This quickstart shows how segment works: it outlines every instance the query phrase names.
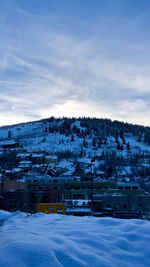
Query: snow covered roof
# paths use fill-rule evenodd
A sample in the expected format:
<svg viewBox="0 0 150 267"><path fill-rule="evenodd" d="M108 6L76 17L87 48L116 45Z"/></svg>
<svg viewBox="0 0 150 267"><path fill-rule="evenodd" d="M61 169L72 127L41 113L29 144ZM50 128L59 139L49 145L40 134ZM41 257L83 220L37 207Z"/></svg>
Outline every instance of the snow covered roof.
<svg viewBox="0 0 150 267"><path fill-rule="evenodd" d="M19 166L19 168L30 167L32 166L32 161L28 161L24 160L25 161L20 161L19 164L18 168Z"/></svg>
<svg viewBox="0 0 150 267"><path fill-rule="evenodd" d="M22 160L24 161L20 161L19 164L31 164L33 162L29 160Z"/></svg>
<svg viewBox="0 0 150 267"><path fill-rule="evenodd" d="M17 157L30 157L31 155L31 153L21 153L17 154Z"/></svg>
<svg viewBox="0 0 150 267"><path fill-rule="evenodd" d="M37 158L44 157L46 155L43 153L32 153L32 158Z"/></svg>
<svg viewBox="0 0 150 267"><path fill-rule="evenodd" d="M5 141L0 141L0 143L1 147L3 145L12 145L17 144L19 143L13 140L7 141L9 140Z"/></svg>
<svg viewBox="0 0 150 267"><path fill-rule="evenodd" d="M127 166L122 168L118 171L118 175L127 175L132 174L131 166Z"/></svg>
<svg viewBox="0 0 150 267"><path fill-rule="evenodd" d="M79 158L78 161L80 163L92 164L91 163L91 158L81 157L83 158Z"/></svg>
<svg viewBox="0 0 150 267"><path fill-rule="evenodd" d="M44 157L46 158L44 159L48 159L57 160L58 158L58 156L56 155L48 155Z"/></svg>
<svg viewBox="0 0 150 267"><path fill-rule="evenodd" d="M18 171L18 173L22 171L22 169L20 168L15 168L11 171L14 173L17 173Z"/></svg>

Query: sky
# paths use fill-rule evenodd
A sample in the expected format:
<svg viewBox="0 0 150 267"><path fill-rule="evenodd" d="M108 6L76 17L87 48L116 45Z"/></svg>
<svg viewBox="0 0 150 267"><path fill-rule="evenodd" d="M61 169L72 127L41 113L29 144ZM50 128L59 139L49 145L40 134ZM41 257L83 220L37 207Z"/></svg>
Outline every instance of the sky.
<svg viewBox="0 0 150 267"><path fill-rule="evenodd" d="M4 125L47 118L51 116L61 117L65 116L70 117L87 116L117 120L150 126L150 29L150 0L144 0L31 0L0 0L0 125Z"/></svg>

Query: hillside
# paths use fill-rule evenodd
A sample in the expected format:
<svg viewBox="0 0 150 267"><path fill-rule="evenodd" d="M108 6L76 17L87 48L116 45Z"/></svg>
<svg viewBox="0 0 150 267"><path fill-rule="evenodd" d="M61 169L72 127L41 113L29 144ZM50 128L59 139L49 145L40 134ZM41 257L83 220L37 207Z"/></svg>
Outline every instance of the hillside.
<svg viewBox="0 0 150 267"><path fill-rule="evenodd" d="M106 172L108 180L112 176L117 176L116 172L119 171L124 172L128 175L134 172L134 176L139 176L140 172L144 172L145 177L149 176L150 170L149 171L150 157L150 127L139 126L116 121L112 121L107 119L86 118L70 119L65 118L61 119L56 119L52 116L51 118L33 122L3 127L0 128L0 146L6 143L18 142L21 147L22 152L35 153L45 153L48 155L57 155L59 160L58 167L66 168L66 174L73 174L77 168L75 162L84 162L88 164L93 158L99 162L93 163L96 176L102 171ZM87 165L84 169L84 173L90 172L90 169ZM17 168L17 163L13 166ZM5 158L2 162L6 162ZM83 175L83 172L78 173Z"/></svg>
<svg viewBox="0 0 150 267"><path fill-rule="evenodd" d="M0 129L0 141L12 139L21 142L23 148L29 151L45 151L53 153L68 151L72 153L80 155L83 149L83 153L88 156L90 154L91 156L100 155L104 151L111 151L115 150L124 155L130 149L134 152L143 152L150 151L150 127L139 126L120 122L116 121L112 122L111 120L103 119L92 119L88 118L70 119L65 118L63 119L57 119L51 118L35 122L19 124L18 125L2 127ZM126 145L129 144L129 147Z"/></svg>

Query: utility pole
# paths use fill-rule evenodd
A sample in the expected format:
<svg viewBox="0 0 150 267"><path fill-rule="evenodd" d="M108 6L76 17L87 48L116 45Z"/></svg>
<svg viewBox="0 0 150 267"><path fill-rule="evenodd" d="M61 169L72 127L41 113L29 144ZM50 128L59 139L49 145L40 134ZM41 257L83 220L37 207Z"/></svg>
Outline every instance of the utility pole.
<svg viewBox="0 0 150 267"><path fill-rule="evenodd" d="M5 170L2 170L1 183L1 192L3 193L4 192L5 178Z"/></svg>
<svg viewBox="0 0 150 267"><path fill-rule="evenodd" d="M91 215L93 215L93 162L95 162L95 159L91 159Z"/></svg>

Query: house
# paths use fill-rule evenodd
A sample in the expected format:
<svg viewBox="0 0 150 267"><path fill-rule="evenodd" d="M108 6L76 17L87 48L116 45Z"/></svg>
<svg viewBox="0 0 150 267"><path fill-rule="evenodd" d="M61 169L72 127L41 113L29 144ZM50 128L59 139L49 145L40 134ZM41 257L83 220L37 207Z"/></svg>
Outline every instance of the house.
<svg viewBox="0 0 150 267"><path fill-rule="evenodd" d="M31 158L33 164L43 164L44 163L44 159L45 155L44 153L32 153Z"/></svg>
<svg viewBox="0 0 150 267"><path fill-rule="evenodd" d="M0 143L0 147L2 147L4 149L9 149L16 148L20 147L20 144L18 142L12 141L4 141Z"/></svg>
<svg viewBox="0 0 150 267"><path fill-rule="evenodd" d="M79 158L77 162L80 164L81 169L82 168L86 168L90 166L91 166L91 159L89 158L81 158L80 160Z"/></svg>
<svg viewBox="0 0 150 267"><path fill-rule="evenodd" d="M74 162L66 159L63 159L59 161L55 169L56 169L58 173L63 174L69 173L68 174L70 175L71 173L71 176L74 171L75 171Z"/></svg>
<svg viewBox="0 0 150 267"><path fill-rule="evenodd" d="M16 154L18 155L16 157L21 161L26 160L30 160L31 158L31 153L25 152L23 153Z"/></svg>
<svg viewBox="0 0 150 267"><path fill-rule="evenodd" d="M96 171L96 175L98 175L98 178L104 179L106 176L106 172L99 169L97 170Z"/></svg>
<svg viewBox="0 0 150 267"><path fill-rule="evenodd" d="M117 171L117 174L118 178L123 178L123 179L128 177L132 177L133 173L132 174L132 170L130 166L126 166L121 168Z"/></svg>
<svg viewBox="0 0 150 267"><path fill-rule="evenodd" d="M139 163L144 164L142 165L146 164L144 165L148 164L146 165L150 166L150 155L148 156L146 158L146 156L142 158L139 159Z"/></svg>
<svg viewBox="0 0 150 267"><path fill-rule="evenodd" d="M23 175L24 172L22 168L14 168L11 172L13 176L16 180L19 179L21 179Z"/></svg>
<svg viewBox="0 0 150 267"><path fill-rule="evenodd" d="M14 168L11 170L5 170L5 179L15 180L23 178L22 177L24 172L23 169L19 168Z"/></svg>
<svg viewBox="0 0 150 267"><path fill-rule="evenodd" d="M31 170L33 173L37 173L44 174L47 170L47 164L37 164L33 165Z"/></svg>
<svg viewBox="0 0 150 267"><path fill-rule="evenodd" d="M24 160L25 161L21 161L20 160L19 165L18 167L22 169L26 172L30 170L31 170L32 166L32 161L28 161Z"/></svg>
<svg viewBox="0 0 150 267"><path fill-rule="evenodd" d="M46 156L45 157L45 164L49 164L54 167L56 166L58 162L58 158L57 155L48 155Z"/></svg>

